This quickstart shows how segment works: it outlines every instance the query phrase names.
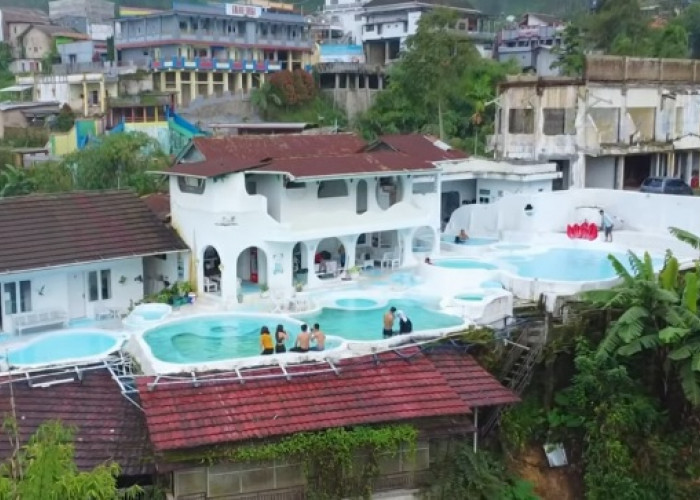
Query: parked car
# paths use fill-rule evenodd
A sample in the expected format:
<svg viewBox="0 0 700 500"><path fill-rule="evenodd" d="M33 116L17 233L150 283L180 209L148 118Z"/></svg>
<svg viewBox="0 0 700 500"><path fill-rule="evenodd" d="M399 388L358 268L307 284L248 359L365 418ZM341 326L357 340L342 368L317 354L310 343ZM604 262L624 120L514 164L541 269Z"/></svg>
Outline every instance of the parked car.
<svg viewBox="0 0 700 500"><path fill-rule="evenodd" d="M685 195L693 195L693 191L689 185L681 179L670 177L648 177L642 184L640 188L640 192L651 193Z"/></svg>

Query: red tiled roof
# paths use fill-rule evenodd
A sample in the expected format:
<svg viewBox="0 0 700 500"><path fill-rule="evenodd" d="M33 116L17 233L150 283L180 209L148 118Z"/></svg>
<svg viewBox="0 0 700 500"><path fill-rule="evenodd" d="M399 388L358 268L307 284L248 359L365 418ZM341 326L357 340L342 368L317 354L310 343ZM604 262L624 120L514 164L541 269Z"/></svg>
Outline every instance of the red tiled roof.
<svg viewBox="0 0 700 500"><path fill-rule="evenodd" d="M440 349L426 352L428 356L438 370L444 376L448 383L471 408L518 403L520 399L517 395L507 388L477 363L473 357L463 355L453 350Z"/></svg>
<svg viewBox="0 0 700 500"><path fill-rule="evenodd" d="M187 249L185 244L173 230L163 225L140 198L128 191L95 191L54 194L43 194L0 199L0 233L2 237L0 248L0 273L103 260L156 254Z"/></svg>
<svg viewBox="0 0 700 500"><path fill-rule="evenodd" d="M159 452L187 448L289 435L297 432L321 430L326 428L408 421L439 417L464 416L470 414L469 400L475 394L477 403L484 403L487 396L478 387L486 387L489 377L498 386L496 381L467 355L455 354L450 366L457 367L462 363L464 371L451 374L461 381L457 391L437 366L434 359L415 348L402 350L402 356L411 355L409 360L393 352L382 353L376 358L368 356L343 360L337 363L340 375L308 365L288 366L289 373L303 373L290 378L246 379L244 385L237 381L208 381L195 388L191 382L176 384L160 383L150 392L147 387L153 377L140 378L137 382L149 432L155 450ZM280 374L279 370L270 368L257 373L262 375ZM478 388L469 389L473 377Z"/></svg>
<svg viewBox="0 0 700 500"><path fill-rule="evenodd" d="M257 172L284 172L297 179L302 178L382 172L396 172L434 168L431 162L465 157L464 153L456 150L445 150L435 145L433 140L421 135L396 135L381 137L379 143L388 146L382 149L374 145L370 145L354 134L307 135L299 134L286 134L281 136L255 135L216 137L201 137L193 139L193 144L204 157L203 161L176 164L170 169L170 173L207 177L211 177L249 170Z"/></svg>
<svg viewBox="0 0 700 500"><path fill-rule="evenodd" d="M64 425L76 427L74 443L76 465L82 470L93 468L108 461L116 461L120 466L122 475L132 476L152 473L153 469L150 458L152 454L143 415L140 410L125 398L107 370L84 372L82 381L55 385L45 388L30 388L26 381L19 380L13 384L17 421L21 442L25 443L41 424L50 420L60 420ZM11 415L10 386L5 383L0 385L0 416ZM0 439L0 460L9 457L13 451L7 439Z"/></svg>
<svg viewBox="0 0 700 500"><path fill-rule="evenodd" d="M148 208L154 213L155 213L159 220L166 222L170 214L170 201L169 194L163 193L154 193L141 198Z"/></svg>

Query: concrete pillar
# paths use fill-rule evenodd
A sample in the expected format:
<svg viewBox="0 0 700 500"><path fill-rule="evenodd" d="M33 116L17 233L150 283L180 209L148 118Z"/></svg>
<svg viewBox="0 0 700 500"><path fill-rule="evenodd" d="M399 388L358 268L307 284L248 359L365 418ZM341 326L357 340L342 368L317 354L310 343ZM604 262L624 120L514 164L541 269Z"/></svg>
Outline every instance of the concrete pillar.
<svg viewBox="0 0 700 500"><path fill-rule="evenodd" d="M214 75L213 71L209 71L207 75L207 96L213 96L214 94Z"/></svg>
<svg viewBox="0 0 700 500"><path fill-rule="evenodd" d="M261 88L264 84L266 80L266 76L268 76L264 73L260 73L259 76L259 85Z"/></svg>
<svg viewBox="0 0 700 500"><path fill-rule="evenodd" d="M315 272L314 261L316 250L320 240L312 240L303 242L306 246L307 252L307 261L305 265L308 270L307 277L307 286L319 285L320 281Z"/></svg>
<svg viewBox="0 0 700 500"><path fill-rule="evenodd" d="M239 94L242 90L243 74L241 73L236 73L234 76L234 91Z"/></svg>
<svg viewBox="0 0 700 500"><path fill-rule="evenodd" d="M181 71L177 70L175 72L175 80L176 100L178 106L181 106L183 102L182 97L182 90Z"/></svg>
<svg viewBox="0 0 700 500"><path fill-rule="evenodd" d="M196 77L198 75L194 72L190 72L189 74L190 88L190 102L194 101L196 99L198 92L198 85Z"/></svg>
<svg viewBox="0 0 700 500"><path fill-rule="evenodd" d="M615 189L624 189L625 171L625 156L620 156L616 158L616 164L617 168L616 170Z"/></svg>
<svg viewBox="0 0 700 500"><path fill-rule="evenodd" d="M692 169L694 152L692 151L687 152L685 156L685 166L683 178L686 183L690 184L692 176Z"/></svg>
<svg viewBox="0 0 700 500"><path fill-rule="evenodd" d="M247 93L251 92L253 81L253 77L252 73L246 73L246 91Z"/></svg>
<svg viewBox="0 0 700 500"><path fill-rule="evenodd" d="M659 176L660 174L660 154L655 154L654 156L653 175L655 176Z"/></svg>
<svg viewBox="0 0 700 500"><path fill-rule="evenodd" d="M161 71L158 76L159 76L160 80L160 90L163 91L166 89L166 73L163 71Z"/></svg>
<svg viewBox="0 0 700 500"><path fill-rule="evenodd" d="M389 59L389 43L387 40L384 45L384 64L388 64L387 63Z"/></svg>
<svg viewBox="0 0 700 500"><path fill-rule="evenodd" d="M347 270L355 266L356 256L356 245L357 239L359 235L347 235L339 238L345 250L345 263L344 270L348 271Z"/></svg>
<svg viewBox="0 0 700 500"><path fill-rule="evenodd" d="M340 88L340 75L339 73L335 73L334 78L335 76L335 82L334 89L336 90Z"/></svg>
<svg viewBox="0 0 700 500"><path fill-rule="evenodd" d="M83 116L86 117L88 116L88 96L87 83L84 76L82 84L82 94Z"/></svg>
<svg viewBox="0 0 700 500"><path fill-rule="evenodd" d="M223 81L223 86L222 90L224 94L228 93L229 91L229 73L225 73L222 75Z"/></svg>
<svg viewBox="0 0 700 500"><path fill-rule="evenodd" d="M106 107L106 98L107 100L106 94L105 83L104 79L101 79L99 83L99 99L100 111L101 113L105 113Z"/></svg>
<svg viewBox="0 0 700 500"><path fill-rule="evenodd" d="M380 74L377 75L378 79L378 88L379 90L383 90L384 86L384 76Z"/></svg>
<svg viewBox="0 0 700 500"><path fill-rule="evenodd" d="M288 69L287 67L287 69L291 71L293 68L293 53L291 50L287 52Z"/></svg>

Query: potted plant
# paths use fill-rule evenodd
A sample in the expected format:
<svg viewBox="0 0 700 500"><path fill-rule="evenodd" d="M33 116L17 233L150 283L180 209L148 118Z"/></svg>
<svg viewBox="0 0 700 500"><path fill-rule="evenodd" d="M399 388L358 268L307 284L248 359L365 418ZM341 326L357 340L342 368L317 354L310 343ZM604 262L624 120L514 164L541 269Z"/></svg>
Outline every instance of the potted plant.
<svg viewBox="0 0 700 500"><path fill-rule="evenodd" d="M359 266L352 266L348 271L349 275L353 278L357 278L359 276L361 269Z"/></svg>
<svg viewBox="0 0 700 500"><path fill-rule="evenodd" d="M269 296L269 288L267 284L261 284L260 287L260 296L263 298L265 298Z"/></svg>

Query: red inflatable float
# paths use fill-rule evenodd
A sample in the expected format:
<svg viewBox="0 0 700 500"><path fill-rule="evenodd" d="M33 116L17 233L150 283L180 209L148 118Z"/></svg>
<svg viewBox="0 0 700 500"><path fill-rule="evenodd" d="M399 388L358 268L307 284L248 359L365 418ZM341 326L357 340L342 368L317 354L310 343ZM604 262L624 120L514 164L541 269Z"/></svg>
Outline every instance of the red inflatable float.
<svg viewBox="0 0 700 500"><path fill-rule="evenodd" d="M567 236L571 239L584 239L592 241L598 238L598 229L596 225L588 222L584 222L580 224L577 223L572 225L572 224L567 225L566 232Z"/></svg>

